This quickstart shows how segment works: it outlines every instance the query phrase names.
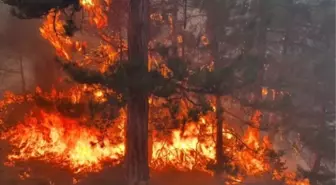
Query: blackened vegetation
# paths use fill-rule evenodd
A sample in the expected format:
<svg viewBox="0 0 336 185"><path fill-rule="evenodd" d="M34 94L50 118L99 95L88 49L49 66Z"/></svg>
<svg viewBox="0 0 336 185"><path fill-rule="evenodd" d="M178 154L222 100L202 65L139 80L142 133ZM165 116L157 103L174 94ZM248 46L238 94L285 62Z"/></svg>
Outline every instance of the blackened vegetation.
<svg viewBox="0 0 336 185"><path fill-rule="evenodd" d="M227 95L231 94L249 84L253 84L257 76L257 72L261 65L257 60L243 61L238 61L229 66L218 68L212 71L206 68L191 71L192 66L187 66L185 62L180 58L173 58L167 57L166 62L166 66L171 70L165 78L159 71L153 70L148 72L147 70L139 70L141 66L125 61L120 61L111 66L108 71L104 73L80 67L74 63L63 62L59 60L64 69L73 79L79 83L92 84L99 84L103 86L114 90L116 94L108 97L109 101L98 106L106 110L107 105L116 108L120 108L125 106L127 101L131 100L130 89L137 89L137 93L144 93L163 98L167 100L163 106L170 110L170 119L178 125L182 125L182 131L186 122L193 121L198 121L201 116L212 110L209 103L203 95L221 93ZM182 97L193 105L188 111L188 115L181 120L177 120L177 115L180 110L179 105L179 101ZM193 98L189 98L187 93L198 94ZM137 76L128 75L137 72ZM241 71L238 77L236 71ZM248 124L254 126L250 123Z"/></svg>
<svg viewBox="0 0 336 185"><path fill-rule="evenodd" d="M165 78L158 70L149 71L141 70L142 66L125 61L119 61L112 65L107 72L103 73L78 66L77 64L70 62L64 62L58 60L68 74L76 81L80 83L93 84L98 84L110 88L123 95L123 97L127 99L130 89L136 89L140 92L150 93L159 97L167 98L179 91L192 92L206 94L212 94L220 92L222 94L230 94L237 90L255 82L258 72L262 67L262 62L261 64L255 56L244 60L239 60L234 62L230 65L210 70L205 67L191 71L192 66L187 66L185 62L180 58L169 58L168 56L166 64L170 71ZM188 85L180 85L185 81ZM137 75L129 75L135 73L136 71ZM142 71L140 75L138 71Z"/></svg>
<svg viewBox="0 0 336 185"><path fill-rule="evenodd" d="M232 94L234 91L247 86L253 84L257 78L257 74L262 68L262 64L258 58L251 56L250 58L237 60L226 66L219 67L214 69L213 71L209 71L207 68L203 68L199 69L191 74L189 79L189 83L197 89L205 93L214 94L219 93L217 94L227 95Z"/></svg>
<svg viewBox="0 0 336 185"><path fill-rule="evenodd" d="M80 8L79 1L77 0L3 0L4 3L9 5L12 6L11 13L15 16L22 19L34 19L39 18L47 14L48 14L51 9L63 9L72 6L77 12Z"/></svg>

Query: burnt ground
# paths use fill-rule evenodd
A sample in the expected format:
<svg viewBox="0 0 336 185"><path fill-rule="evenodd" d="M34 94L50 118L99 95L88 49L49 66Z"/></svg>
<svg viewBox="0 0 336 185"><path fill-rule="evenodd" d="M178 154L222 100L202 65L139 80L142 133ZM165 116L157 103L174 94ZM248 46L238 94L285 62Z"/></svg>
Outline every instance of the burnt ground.
<svg viewBox="0 0 336 185"><path fill-rule="evenodd" d="M0 185L72 185L74 180L79 179L81 180L76 185L125 185L125 179L121 167L107 167L103 170L97 173L92 173L88 174L84 177L77 177L68 170L38 161L30 161L19 164L19 163L12 167L5 166L4 163L9 150L9 147L6 142L0 140L0 149L1 147L0 156ZM213 177L203 172L179 172L171 169L158 172L151 172L151 178L150 185L214 185L216 184ZM272 185L262 180L265 183L261 183L260 179L249 183L245 183L245 185ZM27 171L30 171L29 174L31 176L22 180L20 177L25 177Z"/></svg>

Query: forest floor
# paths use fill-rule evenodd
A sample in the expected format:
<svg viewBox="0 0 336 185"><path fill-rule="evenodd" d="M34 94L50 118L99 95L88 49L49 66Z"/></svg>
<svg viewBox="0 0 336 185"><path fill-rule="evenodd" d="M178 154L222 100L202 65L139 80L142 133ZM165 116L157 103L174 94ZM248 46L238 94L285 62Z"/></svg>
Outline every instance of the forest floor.
<svg viewBox="0 0 336 185"><path fill-rule="evenodd" d="M121 167L107 167L103 170L99 172L87 174L87 176L79 178L74 178L74 174L68 170L38 161L33 161L33 160L20 164L15 164L15 166L4 166L9 149L9 147L6 142L0 140L0 185L72 185L75 180L79 179L77 185L125 185L125 180ZM203 172L178 172L174 170L164 170L160 172L152 172L151 177L150 185L209 185L214 184L213 177ZM23 181L20 177L26 177ZM27 178L28 173L29 177ZM29 173L25 172L29 171Z"/></svg>
<svg viewBox="0 0 336 185"><path fill-rule="evenodd" d="M87 174L85 177L76 177L71 171L55 166L38 161L30 161L10 167L4 165L9 149L9 147L6 142L0 140L0 185L73 185L73 181L79 180L76 185L126 185L122 167L105 167L101 172ZM169 169L158 172L152 172L151 175L150 185L214 185L216 184L213 177L207 173L194 171L192 172L181 172ZM248 183L244 183L244 185L271 185L268 183L261 183L259 179L258 182ZM29 176L27 179L27 169L29 169ZM21 177L26 177L23 179L19 178Z"/></svg>

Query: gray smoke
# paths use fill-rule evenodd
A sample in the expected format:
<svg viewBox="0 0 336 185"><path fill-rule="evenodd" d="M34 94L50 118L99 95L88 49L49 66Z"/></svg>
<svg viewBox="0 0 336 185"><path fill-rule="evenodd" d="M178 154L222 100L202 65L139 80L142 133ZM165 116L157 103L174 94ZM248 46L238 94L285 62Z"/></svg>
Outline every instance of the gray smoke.
<svg viewBox="0 0 336 185"><path fill-rule="evenodd" d="M22 83L21 74L17 71L20 71L20 60L23 61L25 81L26 89L30 89L37 85L47 88L51 86L54 76L52 67L54 55L54 51L48 42L42 38L39 33L39 27L41 24L42 20L21 20L11 15L8 6L0 3L0 51L1 55L0 68L0 81L8 82L0 90L11 90L17 92L22 91Z"/></svg>

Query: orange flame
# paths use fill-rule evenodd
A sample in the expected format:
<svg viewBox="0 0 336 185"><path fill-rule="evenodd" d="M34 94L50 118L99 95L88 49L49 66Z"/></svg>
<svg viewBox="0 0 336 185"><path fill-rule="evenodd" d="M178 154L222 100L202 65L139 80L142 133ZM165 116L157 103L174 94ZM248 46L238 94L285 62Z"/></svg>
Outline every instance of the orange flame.
<svg viewBox="0 0 336 185"><path fill-rule="evenodd" d="M39 116L33 116L27 117L23 123L17 125L15 129L10 130L1 136L2 139L7 138L13 146L19 148L16 153L8 156L8 160L26 160L36 158L48 161L62 165L66 165L75 170L75 172L90 171L96 171L102 169L101 161L106 160L116 163L120 162L121 156L123 156L124 146L122 143L114 143L106 138L100 139L103 135L97 129L80 126L78 122L74 120L63 118L56 114L48 114L42 111Z"/></svg>
<svg viewBox="0 0 336 185"><path fill-rule="evenodd" d="M108 19L106 15L106 11L107 11L109 6L111 2L108 0L103 1L103 2L100 0L80 0L80 4L81 4L88 14L89 19L90 23L100 29L106 27L108 24Z"/></svg>
<svg viewBox="0 0 336 185"><path fill-rule="evenodd" d="M120 115L105 132L92 127L83 126L82 121L63 117L57 113L47 113L43 111L39 111L35 114L31 114L26 117L24 121L1 135L1 139L7 139L14 147L13 153L8 156L8 160L13 164L18 160L38 159L70 168L76 173L83 173L101 170L104 163L108 162L112 165L118 164L123 161L125 149L124 142L124 126L126 118L124 110L121 110ZM183 132L179 129L172 130L170 135L163 135L158 132L153 133L152 158L150 164L153 169L161 169L167 166L171 166L181 170L189 170L196 169L210 172L207 168L208 164L215 161L215 145L213 127L214 116L212 112L200 118L198 123L191 122L186 125ZM238 166L248 175L262 174L270 170L269 164L265 158L265 151L271 147L267 137L263 139L263 144L259 139L259 131L255 128L248 128L242 139L246 146L242 148L235 143L235 135L229 130L223 128L224 139L232 143L225 146L225 152L233 157L231 163ZM288 185L310 185L307 180L297 179L294 174L288 173L284 174L274 173L275 179L284 179ZM2 105L23 101L20 96L11 95L9 101L4 100ZM259 118L261 113L257 111L252 118L255 125L259 126ZM232 184L243 182L242 176L228 177L233 180ZM94 96L99 97L104 95L103 90L94 90ZM57 92L53 92L46 98L58 98L61 96ZM87 90L85 86L80 90ZM74 90L69 92L71 95Z"/></svg>
<svg viewBox="0 0 336 185"><path fill-rule="evenodd" d="M75 41L71 40L71 38L65 34L64 24L66 24L60 18L61 14L60 11L52 10L51 10L44 20L44 21L40 30L42 37L49 41L54 47L56 49L57 55L69 61L72 57L72 52L75 51L81 51L86 47L86 43L84 42Z"/></svg>
<svg viewBox="0 0 336 185"><path fill-rule="evenodd" d="M17 159L26 160L32 158L37 158L58 163L62 165L67 165L78 172L83 171L92 171L101 169L101 163L108 160L121 161L124 153L124 145L123 128L125 121L125 115L123 111L121 115L116 121L113 127L109 128L108 133L112 133L119 129L117 140L111 141L114 139L111 135L103 137L100 131L94 128L88 128L80 125L78 121L63 117L58 114L51 114L42 111L38 116L31 115L26 118L23 123L19 124L14 128L3 134L2 139L9 139L10 143L16 147L18 151L8 157L11 161ZM178 130L173 130L169 138L161 137L157 134L154 134L154 139L151 166L154 168L160 168L169 165L182 170L198 168L196 169L206 170L206 166L208 162L215 160L215 142L211 139L212 135L202 139L200 137L201 126L206 126L208 130L212 130L209 123L205 123L208 118L205 117L200 120L200 123L191 123L187 125L183 134ZM232 148L231 151L237 153L241 160L251 160L255 162L249 164L260 170L258 167L262 161L255 159L251 154L247 157L247 153L243 150L239 152ZM247 132L247 139L254 141L254 133ZM225 134L226 139L232 139L232 134ZM98 92L99 96L102 93Z"/></svg>

